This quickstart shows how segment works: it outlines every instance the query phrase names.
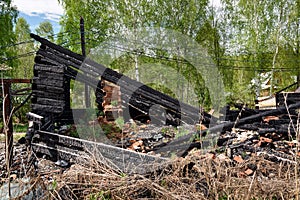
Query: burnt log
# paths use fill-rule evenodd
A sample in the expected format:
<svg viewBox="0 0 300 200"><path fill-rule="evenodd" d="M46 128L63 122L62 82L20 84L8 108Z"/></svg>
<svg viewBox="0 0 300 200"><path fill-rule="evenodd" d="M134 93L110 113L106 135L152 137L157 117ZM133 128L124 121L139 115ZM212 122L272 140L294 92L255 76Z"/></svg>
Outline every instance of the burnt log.
<svg viewBox="0 0 300 200"><path fill-rule="evenodd" d="M32 110L33 112L38 113L44 113L46 111L49 113L54 113L59 114L63 112L64 108L64 106L59 106L45 105L37 104L33 104L32 106L31 104Z"/></svg>

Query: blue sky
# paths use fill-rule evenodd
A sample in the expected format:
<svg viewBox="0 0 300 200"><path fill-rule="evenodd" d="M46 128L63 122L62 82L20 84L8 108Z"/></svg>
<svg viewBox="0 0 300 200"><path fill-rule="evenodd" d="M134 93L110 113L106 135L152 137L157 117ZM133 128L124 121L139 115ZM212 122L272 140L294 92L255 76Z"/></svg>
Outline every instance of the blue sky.
<svg viewBox="0 0 300 200"><path fill-rule="evenodd" d="M53 26L54 32L54 33L58 33L60 29L59 23L58 23L61 16L63 15L64 11L62 7L58 2L57 0L13 0L13 6L14 4L17 8L19 12L19 17L24 17L29 24L30 26L31 32L35 32L35 30L41 22L47 20L51 22Z"/></svg>
<svg viewBox="0 0 300 200"><path fill-rule="evenodd" d="M58 0L13 0L13 5L15 5L19 11L19 17L24 17L29 24L30 26L31 32L35 32L35 30L41 22L45 20L49 20L52 24L53 25L54 33L58 33L60 29L59 22L60 17L64 14L64 10L62 6L58 2ZM220 0L210 0L210 3L215 6L220 6Z"/></svg>

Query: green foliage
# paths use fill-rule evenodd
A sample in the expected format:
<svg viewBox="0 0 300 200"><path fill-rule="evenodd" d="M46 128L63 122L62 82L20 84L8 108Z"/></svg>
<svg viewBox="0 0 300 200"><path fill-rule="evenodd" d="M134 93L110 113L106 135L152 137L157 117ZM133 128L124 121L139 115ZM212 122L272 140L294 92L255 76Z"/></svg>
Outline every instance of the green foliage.
<svg viewBox="0 0 300 200"><path fill-rule="evenodd" d="M13 77L16 78L32 78L33 76L34 55L28 55L30 56L21 57L17 59L18 65L14 67L13 72L14 70ZM25 19L21 17L17 19L17 22L15 28L15 32L16 38L18 43L31 40L30 35L31 30L30 29L29 25ZM33 51L36 50L36 49L33 42L29 42L21 45L18 45L16 48L18 55L22 55Z"/></svg>
<svg viewBox="0 0 300 200"><path fill-rule="evenodd" d="M17 17L18 13L15 7L12 6L12 1L10 0L2 0L0 4L0 25L1 29L0 34L0 64L4 63L6 65L9 67L14 67L16 63L13 59L8 59L16 55L16 51L15 50L11 44L12 44L17 40L13 31L13 27ZM7 71L4 75L5 77L9 77L13 74L11 71Z"/></svg>
<svg viewBox="0 0 300 200"><path fill-rule="evenodd" d="M109 191L101 191L95 194L90 194L90 198L88 199L93 200L99 200L97 199L105 200L109 200L111 199L111 195Z"/></svg>
<svg viewBox="0 0 300 200"><path fill-rule="evenodd" d="M125 173L121 172L120 175L121 178L126 178L128 175Z"/></svg>
<svg viewBox="0 0 300 200"><path fill-rule="evenodd" d="M227 200L228 198L228 196L226 195L222 195L224 196L219 197L219 200Z"/></svg>
<svg viewBox="0 0 300 200"><path fill-rule="evenodd" d="M241 0L239 1L234 1L224 0L224 15L223 19L226 23L229 31L223 32L223 37L229 38L227 49L227 60L222 61L223 68L232 68L232 81L227 90L231 92L231 97L228 101L234 101L238 100L242 102L250 103L254 101L255 96L264 95L270 95L281 88L293 83L292 75L299 75L299 46L300 42L299 31L299 23L300 16L299 12L294 10L299 9L299 1L290 0L286 1L276 0L278 1L253 1L249 2ZM267 72L272 71L269 91L264 91L259 80L262 72ZM258 80L257 86L250 88L250 80ZM230 81L229 77L225 79Z"/></svg>
<svg viewBox="0 0 300 200"><path fill-rule="evenodd" d="M124 125L125 124L124 119L123 117L118 117L115 121L115 122L120 129L122 129Z"/></svg>
<svg viewBox="0 0 300 200"><path fill-rule="evenodd" d="M183 127L181 127L181 126L177 128L177 132L176 133L175 138L178 138L186 135L190 132L188 130Z"/></svg>
<svg viewBox="0 0 300 200"><path fill-rule="evenodd" d="M54 42L54 37L53 35L54 33L52 24L48 21L44 21L39 24L39 25L35 30L38 35L47 39L53 42Z"/></svg>
<svg viewBox="0 0 300 200"><path fill-rule="evenodd" d="M105 134L106 135L107 135L111 133L112 133L113 129L114 128L112 124L105 124L101 125L101 127L102 129Z"/></svg>
<svg viewBox="0 0 300 200"><path fill-rule="evenodd" d="M143 0L139 2L131 1L82 1L60 0L66 11L66 15L61 19L62 32L69 31L71 32L63 35L62 41L66 40L74 42L78 42L80 37L72 32L79 29L79 16L83 17L85 21L85 25L87 45L87 51L109 38L119 34L121 32L126 34L131 29L150 26L153 27L162 27L175 30L193 38L201 29L201 25L205 23L206 19L206 7L208 4L208 0L194 1L182 1L164 2L160 1L156 2ZM104 56L100 59L92 58L103 64L108 65L122 73L128 73L130 77L135 78L134 73L130 72L135 68L136 62L136 56L139 65L154 63L171 66L179 75L181 75L194 84L189 84L196 86L197 93L201 98L201 104L205 104L209 106L208 98L209 94L205 88L203 80L197 75L192 74L189 72L191 68L186 65L157 59L152 59L144 55L137 56L130 53L127 53L110 63L109 59ZM190 98L188 90L184 91L185 85L182 84L181 79L176 79L173 83L178 93L182 93L176 96L189 103ZM161 83L150 83L150 85L157 89L174 97L174 93ZM158 56L176 56L158 49L153 52ZM80 45L68 45L69 48L79 53L80 49ZM157 38L158 42L166 43L170 41L163 41L164 37L162 34L161 38ZM142 72L140 77L145 78ZM148 83L143 79L143 83Z"/></svg>
<svg viewBox="0 0 300 200"><path fill-rule="evenodd" d="M119 104L117 100L113 100L115 101L111 101L111 105L114 106L118 106L118 104Z"/></svg>
<svg viewBox="0 0 300 200"><path fill-rule="evenodd" d="M190 37L204 47L213 61L222 75L215 80L222 80L225 85L227 103L240 102L252 105L256 96L268 95L294 82L294 75L300 79L300 33L299 22L300 16L299 11L300 5L299 1L292 0L284 1L280 0L272 1L254 1L250 2L242 0L235 1L223 0L222 7L212 7L208 0L192 1L183 0L167 1L149 1L143 0L138 2L134 1L86 1L60 0L66 11L66 15L61 20L62 32L68 31L69 33L61 35L60 42L71 41L63 45L80 54L80 45L76 44L80 41L78 32L79 28L79 16L84 17L88 52L103 42L121 33L128 34L129 30L141 27L160 27L172 29ZM151 49L151 53L154 57L149 56L142 52L138 55L128 51L116 58L105 55L101 57L97 61L131 77L136 78L135 67L138 62L141 81L146 84L169 95L192 105L203 106L208 110L212 105L212 101L219 96L209 89L204 77L208 74L199 74L190 63L175 62L181 56L161 49ZM173 69L177 72L177 78L171 83L166 81L166 74L169 79L176 78L163 71L159 74L154 72L154 67ZM260 79L261 73L272 72L269 90L264 90ZM158 36L157 41L163 45L168 43L164 38ZM190 91L194 91L198 101L193 103ZM109 46L106 48L115 51L117 47ZM164 60L159 57L168 57L174 60ZM143 71L143 67L151 69L152 73L148 71ZM204 66L208 73L211 65ZM188 80L187 84L183 83L183 79ZM256 85L251 84L255 79ZM174 93L173 87L179 94ZM143 42L144 46L150 45ZM154 78L157 82L151 82ZM138 47L133 45L134 49Z"/></svg>
<svg viewBox="0 0 300 200"><path fill-rule="evenodd" d="M48 189L51 191L53 191L57 189L58 185L57 181L55 179L53 180L51 185L49 185Z"/></svg>
<svg viewBox="0 0 300 200"><path fill-rule="evenodd" d="M160 185L164 187L167 186L167 181L164 179L162 179L160 183Z"/></svg>
<svg viewBox="0 0 300 200"><path fill-rule="evenodd" d="M30 111L30 100L28 100L24 105L15 112L13 116L13 120L17 123L27 123L28 121L26 117L26 113ZM16 107L23 103L29 95L31 91L20 92L23 94L21 95L12 96L12 102L14 107ZM14 91L23 90L21 89L29 88L30 90L31 86L30 84L12 84L11 86L11 90ZM24 70L23 71L24 73Z"/></svg>
<svg viewBox="0 0 300 200"><path fill-rule="evenodd" d="M16 142L21 138L26 136L25 135L23 132L22 134L20 133L16 134L13 134L13 141ZM0 134L0 142L5 142L5 135L4 134Z"/></svg>
<svg viewBox="0 0 300 200"><path fill-rule="evenodd" d="M13 132L20 133L25 133L26 132L28 128L28 124L22 124L18 123L20 124L14 124L13 130L15 131Z"/></svg>

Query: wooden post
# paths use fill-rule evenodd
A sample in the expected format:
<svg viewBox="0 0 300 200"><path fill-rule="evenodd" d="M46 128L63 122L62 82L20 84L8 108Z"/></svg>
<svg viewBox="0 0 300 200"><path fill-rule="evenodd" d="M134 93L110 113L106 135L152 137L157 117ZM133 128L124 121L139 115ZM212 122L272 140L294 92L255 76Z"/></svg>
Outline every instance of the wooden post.
<svg viewBox="0 0 300 200"><path fill-rule="evenodd" d="M11 88L11 84L14 83L31 83L31 79L3 79L1 78L0 84L2 84L3 90L2 89L3 95L3 111L4 129L5 127L4 133L6 134L5 149L5 156L7 161L8 161L7 165L7 169L9 169L12 163L13 153L13 132L12 113L12 109Z"/></svg>
<svg viewBox="0 0 300 200"><path fill-rule="evenodd" d="M81 41L81 46L82 54L85 58L86 57L85 42L85 34L84 25L84 21L83 17L80 17L80 25ZM90 103L90 93L89 88L87 84L85 84L85 103L87 108L89 108L91 106Z"/></svg>
<svg viewBox="0 0 300 200"><path fill-rule="evenodd" d="M5 147L6 153L6 160L8 161L7 165L7 169L9 169L12 163L13 147L13 127L11 114L12 110L11 98L10 89L11 83L9 82L3 82L3 84L4 90L3 88L4 95L3 93L4 99L3 98L4 103L3 108L4 116L4 120L5 124L4 125L6 137Z"/></svg>

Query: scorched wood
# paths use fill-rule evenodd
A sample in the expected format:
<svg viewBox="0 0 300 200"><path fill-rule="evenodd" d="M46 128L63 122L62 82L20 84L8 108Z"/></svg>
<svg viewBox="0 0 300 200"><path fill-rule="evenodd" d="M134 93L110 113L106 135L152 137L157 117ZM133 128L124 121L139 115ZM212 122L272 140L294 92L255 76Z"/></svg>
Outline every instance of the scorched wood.
<svg viewBox="0 0 300 200"><path fill-rule="evenodd" d="M93 61L88 59L84 59L84 57L52 43L45 39L41 38L37 35L31 34L31 37L38 41L42 44L42 48L38 51L38 54L49 59L53 59L62 64L66 66L71 66L78 70L87 74L86 79L94 79L98 80L100 75L103 79L118 85L129 95L135 95L141 97L161 106L166 110L170 110L178 115L184 122L187 118L189 122L196 123L200 120L199 109L198 109L182 102L180 102L176 99L155 90L141 83L131 79L130 78ZM139 109L145 106L142 102L140 105L133 105Z"/></svg>

